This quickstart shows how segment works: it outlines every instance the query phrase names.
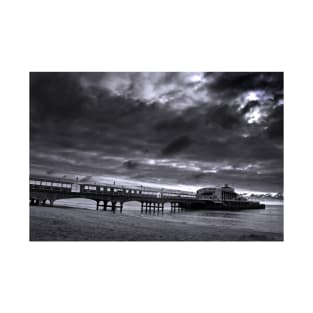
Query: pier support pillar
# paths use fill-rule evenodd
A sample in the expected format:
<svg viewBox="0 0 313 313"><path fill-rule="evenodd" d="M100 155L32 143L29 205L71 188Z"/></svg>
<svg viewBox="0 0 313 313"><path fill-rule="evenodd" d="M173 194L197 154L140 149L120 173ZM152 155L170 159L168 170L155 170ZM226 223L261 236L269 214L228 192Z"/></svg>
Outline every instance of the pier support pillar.
<svg viewBox="0 0 313 313"><path fill-rule="evenodd" d="M145 202L141 202L141 213L143 213L144 203Z"/></svg>
<svg viewBox="0 0 313 313"><path fill-rule="evenodd" d="M99 208L99 201L96 201L96 209L98 212Z"/></svg>
<svg viewBox="0 0 313 313"><path fill-rule="evenodd" d="M123 207L123 202L120 202L120 213L122 213Z"/></svg>
<svg viewBox="0 0 313 313"><path fill-rule="evenodd" d="M110 202L112 203L112 212L115 213L116 209L116 202L112 202L114 201Z"/></svg>
<svg viewBox="0 0 313 313"><path fill-rule="evenodd" d="M106 211L107 209L107 201L103 201L103 211Z"/></svg>

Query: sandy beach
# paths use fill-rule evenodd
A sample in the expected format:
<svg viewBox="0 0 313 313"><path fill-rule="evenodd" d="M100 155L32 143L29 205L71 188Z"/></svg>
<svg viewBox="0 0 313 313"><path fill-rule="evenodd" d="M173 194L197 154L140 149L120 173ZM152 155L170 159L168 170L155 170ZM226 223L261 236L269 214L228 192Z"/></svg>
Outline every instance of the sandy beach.
<svg viewBox="0 0 313 313"><path fill-rule="evenodd" d="M178 221L161 216L145 215L131 215L123 212L123 214L118 213L114 214L110 211L97 211L86 209L62 207L30 206L30 240L33 241L278 241L283 240L282 234L242 229L230 229L223 227L200 225Z"/></svg>

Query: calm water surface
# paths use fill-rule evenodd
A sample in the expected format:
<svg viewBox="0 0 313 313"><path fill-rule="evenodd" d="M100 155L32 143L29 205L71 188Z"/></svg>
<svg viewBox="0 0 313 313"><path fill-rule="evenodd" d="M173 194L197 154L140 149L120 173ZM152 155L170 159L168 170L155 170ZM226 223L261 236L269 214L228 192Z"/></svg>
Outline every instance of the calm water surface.
<svg viewBox="0 0 313 313"><path fill-rule="evenodd" d="M283 205L281 201L274 201L266 204L266 210L254 210L232 211L220 211L214 210L206 211L202 210L196 211L185 211L178 213L170 213L170 205L166 203L165 207L164 214L153 213L145 214L140 213L140 204L136 202L132 202L124 203L123 215L129 215L136 216L147 219L157 219L167 221L177 222L186 224L199 225L216 226L221 228L234 229L249 229L257 231L271 232L276 233L283 234ZM96 209L95 201L82 199L68 199L66 200L59 200L55 201L55 206L64 206L82 208L94 210ZM117 218L120 213L117 209L116 214Z"/></svg>

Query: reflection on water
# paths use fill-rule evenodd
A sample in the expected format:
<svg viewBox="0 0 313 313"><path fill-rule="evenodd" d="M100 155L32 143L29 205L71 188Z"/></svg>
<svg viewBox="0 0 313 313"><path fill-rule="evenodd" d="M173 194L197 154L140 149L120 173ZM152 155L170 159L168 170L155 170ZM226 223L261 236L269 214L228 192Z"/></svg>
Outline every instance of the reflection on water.
<svg viewBox="0 0 313 313"><path fill-rule="evenodd" d="M283 234L283 207L282 203L275 203L267 204L265 210L254 210L232 211L221 211L213 210L207 211L203 210L195 211L185 211L173 213L170 212L170 205L166 204L164 208L164 213L160 212L140 213L140 204L137 202L126 202L124 206L122 214L136 216L149 219L158 219L171 222L180 222L186 224L213 226L217 226L221 228L246 229L252 229L258 231L263 231ZM65 200L56 200L54 206L64 206L91 209L96 210L96 202L91 200L83 199L69 199ZM117 215L120 214L117 209Z"/></svg>

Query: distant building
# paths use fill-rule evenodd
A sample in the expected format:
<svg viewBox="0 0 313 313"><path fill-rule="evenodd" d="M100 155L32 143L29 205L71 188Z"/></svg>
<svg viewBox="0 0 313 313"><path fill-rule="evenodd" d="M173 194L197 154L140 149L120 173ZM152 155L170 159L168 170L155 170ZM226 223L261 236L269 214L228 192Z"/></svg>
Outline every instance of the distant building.
<svg viewBox="0 0 313 313"><path fill-rule="evenodd" d="M238 194L233 190L235 189L231 187L226 184L222 187L211 187L199 189L196 194L196 198L203 200L238 200Z"/></svg>

